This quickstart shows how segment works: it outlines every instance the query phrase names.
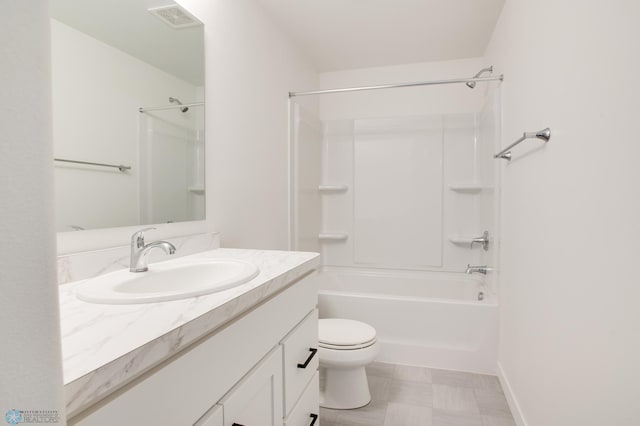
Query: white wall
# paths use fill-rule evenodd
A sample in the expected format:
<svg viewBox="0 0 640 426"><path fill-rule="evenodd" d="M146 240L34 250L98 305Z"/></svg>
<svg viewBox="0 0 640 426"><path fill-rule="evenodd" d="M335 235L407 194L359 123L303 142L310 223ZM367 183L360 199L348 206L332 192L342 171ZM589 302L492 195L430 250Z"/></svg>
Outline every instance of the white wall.
<svg viewBox="0 0 640 426"><path fill-rule="evenodd" d="M45 0L24 2L19 0L2 2L3 12L0 16L0 80L3 102L0 106L0 160L0 270L0 334L3 340L0 367L0 414L3 419L8 410L55 410L61 415L55 424L65 425L58 306L55 266L55 240L53 214L53 183L50 94L49 31L48 5Z"/></svg>
<svg viewBox="0 0 640 426"><path fill-rule="evenodd" d="M317 87L317 74L310 64L253 0L215 1L184 0L182 4L189 9L205 23L205 41L207 61L206 93L207 97L207 215L214 229L221 232L222 246L235 247L287 249L289 240L288 209L288 139L287 104L289 91L312 90ZM314 109L313 100L308 100L305 106Z"/></svg>
<svg viewBox="0 0 640 426"><path fill-rule="evenodd" d="M56 158L128 165L133 168L125 173L103 167L70 165L66 163L55 163L57 231L70 231L69 225L76 225L87 229L122 226L139 223L139 179L145 165L138 161L139 136L147 136L143 128L139 134L139 120L144 119L138 111L138 107L168 105L169 96L177 97L187 104L196 100L196 87L121 51L57 21L52 20L52 61L54 154ZM156 163L155 177L158 169L170 171L170 181L177 183L175 176L183 176L182 210L186 210L186 163L180 169L178 162ZM196 130L193 122L194 110L183 114L176 110L154 113L181 126ZM156 213L158 217L181 220L185 214L172 208L170 212ZM142 193L146 196L146 188L141 188Z"/></svg>
<svg viewBox="0 0 640 426"><path fill-rule="evenodd" d="M535 426L637 425L640 421L640 370L637 363L640 359L640 288L637 269L640 259L640 147L637 124L640 111L640 57L638 53L640 2L625 0L599 1L507 0L487 52L487 61L505 74L503 147L525 132L551 127L552 139L545 147L539 141L528 141L513 150L514 160L509 164L501 160L503 180L501 295L501 341L498 363L520 408L520 423Z"/></svg>

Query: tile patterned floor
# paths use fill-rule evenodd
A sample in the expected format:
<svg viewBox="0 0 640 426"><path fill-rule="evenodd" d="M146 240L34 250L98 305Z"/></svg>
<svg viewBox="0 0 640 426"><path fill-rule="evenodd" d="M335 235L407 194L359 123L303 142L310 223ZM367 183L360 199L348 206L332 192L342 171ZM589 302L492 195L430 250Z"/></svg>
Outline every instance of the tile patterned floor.
<svg viewBox="0 0 640 426"><path fill-rule="evenodd" d="M367 406L353 410L333 410L320 408L320 426L516 426L499 382L496 376L378 363L374 363L366 369L373 401Z"/></svg>

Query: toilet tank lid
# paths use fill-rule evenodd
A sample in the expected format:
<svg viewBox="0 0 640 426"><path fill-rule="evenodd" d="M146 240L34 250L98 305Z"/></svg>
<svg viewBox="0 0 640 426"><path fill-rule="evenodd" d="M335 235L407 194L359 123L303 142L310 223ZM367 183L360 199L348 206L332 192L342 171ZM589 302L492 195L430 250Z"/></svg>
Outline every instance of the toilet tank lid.
<svg viewBox="0 0 640 426"><path fill-rule="evenodd" d="M361 344L372 341L376 338L376 330L371 326L365 323L358 321L346 319L319 319L319 342L334 345L348 346Z"/></svg>

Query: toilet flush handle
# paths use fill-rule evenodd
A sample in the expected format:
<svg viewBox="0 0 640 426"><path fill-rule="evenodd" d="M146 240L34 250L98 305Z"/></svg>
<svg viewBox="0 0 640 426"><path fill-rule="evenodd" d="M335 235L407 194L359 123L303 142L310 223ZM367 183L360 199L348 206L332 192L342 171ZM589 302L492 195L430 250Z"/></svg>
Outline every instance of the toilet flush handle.
<svg viewBox="0 0 640 426"><path fill-rule="evenodd" d="M309 350L311 353L304 363L303 364L299 363L297 365L298 368L302 368L303 369L307 367L313 358L316 354L318 349L314 348L309 348Z"/></svg>

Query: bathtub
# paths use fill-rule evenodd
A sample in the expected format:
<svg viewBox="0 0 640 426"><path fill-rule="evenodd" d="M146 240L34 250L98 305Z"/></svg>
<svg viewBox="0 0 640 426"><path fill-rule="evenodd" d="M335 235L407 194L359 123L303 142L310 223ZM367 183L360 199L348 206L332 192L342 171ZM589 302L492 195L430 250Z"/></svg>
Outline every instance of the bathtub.
<svg viewBox="0 0 640 426"><path fill-rule="evenodd" d="M363 321L370 324L376 328L381 350L377 360L383 362L494 374L496 370L498 338L498 306L494 296L478 277L457 273L440 273L413 271L372 270L348 268L323 267L318 274L320 318L345 318Z"/></svg>

